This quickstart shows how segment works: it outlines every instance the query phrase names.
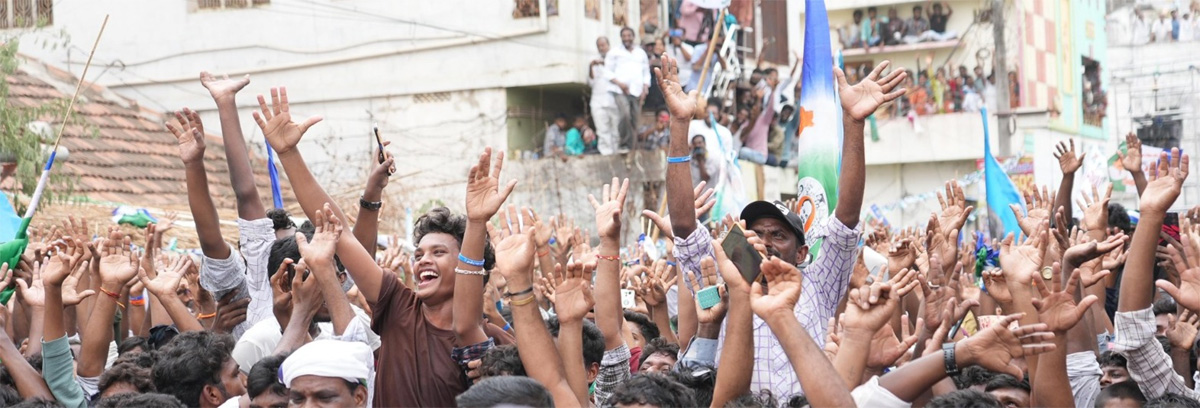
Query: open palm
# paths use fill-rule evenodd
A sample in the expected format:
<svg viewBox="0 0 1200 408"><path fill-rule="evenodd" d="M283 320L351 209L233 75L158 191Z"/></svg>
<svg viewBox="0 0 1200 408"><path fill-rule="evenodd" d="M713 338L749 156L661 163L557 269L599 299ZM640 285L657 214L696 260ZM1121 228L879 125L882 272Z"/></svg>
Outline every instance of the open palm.
<svg viewBox="0 0 1200 408"><path fill-rule="evenodd" d="M751 299L751 308L755 314L765 319L770 316L777 314L792 314L795 306L799 299L802 285L802 276L795 266L788 264L775 256L762 262L761 273L767 280L767 292L763 294L762 285L757 279L753 284L750 291Z"/></svg>
<svg viewBox="0 0 1200 408"><path fill-rule="evenodd" d="M504 152L496 153L495 165L489 169L491 162L492 149L488 147L480 156L477 164L471 167L468 177L466 195L466 211L469 220L476 222L486 222L497 213L515 186L516 180L511 181L501 190L499 178L504 162Z"/></svg>
<svg viewBox="0 0 1200 408"><path fill-rule="evenodd" d="M1141 197L1140 205L1141 211L1153 211L1166 212L1178 197L1183 183L1187 179L1189 168L1189 155L1181 154L1178 148L1172 148L1171 153L1163 152L1160 157L1157 169L1154 174L1149 175L1152 179L1147 185Z"/></svg>
<svg viewBox="0 0 1200 408"><path fill-rule="evenodd" d="M662 68L654 68L655 73L660 80L659 85L672 118L685 120L693 118L703 118L706 110L698 100L698 91L693 91L689 93L684 92L678 77L677 61L668 54L663 54L662 59Z"/></svg>
<svg viewBox="0 0 1200 408"><path fill-rule="evenodd" d="M839 94L844 112L857 121L862 121L872 114L881 106L903 95L906 91L902 89L893 91L903 80L907 75L904 70L896 70L881 78L882 72L890 65L890 61L884 61L876 66L874 70L859 83L851 85L847 82L844 72L839 68L835 68L835 75L838 82Z"/></svg>
<svg viewBox="0 0 1200 408"><path fill-rule="evenodd" d="M220 99L234 96L239 91L249 84L250 79L248 74L241 78L237 79L232 79L226 74L221 79L206 71L200 72L200 79L203 86L210 92L214 99Z"/></svg>
<svg viewBox="0 0 1200 408"><path fill-rule="evenodd" d="M625 180L619 184L618 178L614 177L611 184L605 184L603 188L602 201L598 201L594 196L589 195L589 199L595 211L597 231L600 236L614 241L619 239L621 224L620 218L629 187L629 179Z"/></svg>
<svg viewBox="0 0 1200 408"><path fill-rule="evenodd" d="M1142 171L1142 148L1140 140L1133 132L1126 135L1127 152L1123 153L1119 150L1117 152L1123 168L1127 171L1136 173Z"/></svg>
<svg viewBox="0 0 1200 408"><path fill-rule="evenodd" d="M182 111L175 112L177 123L173 124L168 121L166 125L169 131L174 135L177 140L181 160L185 163L192 163L203 159L205 149L203 125L197 113L186 108Z"/></svg>
<svg viewBox="0 0 1200 408"><path fill-rule="evenodd" d="M1011 233L1002 241L1000 259L1003 271L1009 281L1021 284L1030 284L1037 273L1045 254L1046 248L1046 225L1044 222L1038 229L1037 233L1020 244L1014 244L1014 237Z"/></svg>
<svg viewBox="0 0 1200 408"><path fill-rule="evenodd" d="M562 321L581 321L593 307L595 303L592 295L591 284L584 276L590 277L592 267L573 263L568 265L565 279L558 283L554 290L554 309Z"/></svg>
<svg viewBox="0 0 1200 408"><path fill-rule="evenodd" d="M1057 333L1065 333L1076 325L1084 315L1089 307L1099 299L1094 295L1089 295L1077 303L1074 299L1074 294L1078 288L1080 274L1077 269L1071 275L1066 284L1058 291L1052 292L1044 285L1036 285L1042 297L1032 301L1037 309L1040 321L1046 325L1048 330ZM1054 275L1058 275L1058 269L1056 265Z"/></svg>
<svg viewBox="0 0 1200 408"><path fill-rule="evenodd" d="M309 117L301 123L294 122L291 117L286 87L271 88L272 106L268 107L263 96L259 94L258 99L261 112L253 112L253 116L267 140L277 153L281 154L286 153L294 149L304 134L309 128L322 120L320 116Z"/></svg>
<svg viewBox="0 0 1200 408"><path fill-rule="evenodd" d="M1076 155L1075 142L1072 138L1069 143L1065 142L1058 142L1054 156L1058 161L1063 174L1074 174L1081 166L1086 154L1087 153Z"/></svg>

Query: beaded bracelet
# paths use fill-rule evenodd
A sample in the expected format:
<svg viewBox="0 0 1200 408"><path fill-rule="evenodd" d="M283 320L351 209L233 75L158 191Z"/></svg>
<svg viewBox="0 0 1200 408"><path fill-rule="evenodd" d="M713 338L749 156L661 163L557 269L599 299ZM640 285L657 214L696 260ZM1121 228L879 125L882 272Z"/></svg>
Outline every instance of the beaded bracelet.
<svg viewBox="0 0 1200 408"><path fill-rule="evenodd" d="M610 261L619 262L620 260L619 256L617 255L602 255L596 254L596 258L600 260L606 260Z"/></svg>
<svg viewBox="0 0 1200 408"><path fill-rule="evenodd" d="M455 267L455 273L465 275L482 276L487 275L487 271L483 270L469 270Z"/></svg>

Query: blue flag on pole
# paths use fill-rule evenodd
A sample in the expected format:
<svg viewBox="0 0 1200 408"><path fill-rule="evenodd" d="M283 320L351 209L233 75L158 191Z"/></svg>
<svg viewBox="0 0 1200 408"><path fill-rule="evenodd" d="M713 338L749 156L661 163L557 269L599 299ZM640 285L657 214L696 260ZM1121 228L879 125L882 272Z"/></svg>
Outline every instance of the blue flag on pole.
<svg viewBox="0 0 1200 408"><path fill-rule="evenodd" d="M273 198L274 208L283 208L283 202L279 182L278 172L274 164L274 158L273 150L268 143L266 145L266 150L268 158L268 168Z"/></svg>
<svg viewBox="0 0 1200 408"><path fill-rule="evenodd" d="M806 221L804 227L806 233L828 216L837 205L838 175L841 163L842 129L842 111L838 98L833 70L834 63L825 4L823 0L806 0L805 33L801 79L802 89L797 113L798 119L797 155L799 216ZM808 237L811 251L816 252L819 246L818 237Z"/></svg>
<svg viewBox="0 0 1200 408"><path fill-rule="evenodd" d="M1017 218L1010 209L1010 204L1016 204L1021 208L1022 214L1026 210L1020 194L1007 174L993 155L990 148L990 137L988 127L988 115L985 107L981 112L985 141L984 165L986 189L986 199L989 210L989 229L993 236L1003 237L1010 233L1018 236L1021 232Z"/></svg>

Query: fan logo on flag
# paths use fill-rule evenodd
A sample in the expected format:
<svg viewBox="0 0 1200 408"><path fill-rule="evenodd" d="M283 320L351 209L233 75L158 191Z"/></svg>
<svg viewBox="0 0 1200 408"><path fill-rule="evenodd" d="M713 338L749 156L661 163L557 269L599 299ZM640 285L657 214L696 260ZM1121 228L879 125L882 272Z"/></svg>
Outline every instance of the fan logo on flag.
<svg viewBox="0 0 1200 408"><path fill-rule="evenodd" d="M812 177L804 177L799 182L797 196L797 206L796 210L798 214L804 221L804 231L806 234L820 221L829 213L828 204L824 186L816 179Z"/></svg>

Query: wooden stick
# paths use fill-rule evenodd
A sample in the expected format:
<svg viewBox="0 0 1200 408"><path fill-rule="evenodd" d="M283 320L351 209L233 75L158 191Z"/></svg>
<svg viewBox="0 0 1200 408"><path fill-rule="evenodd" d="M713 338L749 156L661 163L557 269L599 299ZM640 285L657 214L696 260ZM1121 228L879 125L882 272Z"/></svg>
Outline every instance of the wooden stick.
<svg viewBox="0 0 1200 408"><path fill-rule="evenodd" d="M78 82L77 86L66 110L63 114L63 118L58 131L55 142L54 147L51 151L56 152L68 121L69 116L77 99L83 85L99 42L105 29L110 16L106 14L101 27L94 42L93 46L90 52L84 68Z"/></svg>
<svg viewBox="0 0 1200 408"><path fill-rule="evenodd" d="M703 87L707 79L707 74L711 64L711 57L714 52L716 42L724 26L723 22L726 10L722 9L718 19L715 23L714 32L708 45L704 59L702 62L704 64L699 81L700 86ZM703 89L697 93L697 103L703 101L704 95ZM707 86L711 87L713 83L708 83Z"/></svg>

